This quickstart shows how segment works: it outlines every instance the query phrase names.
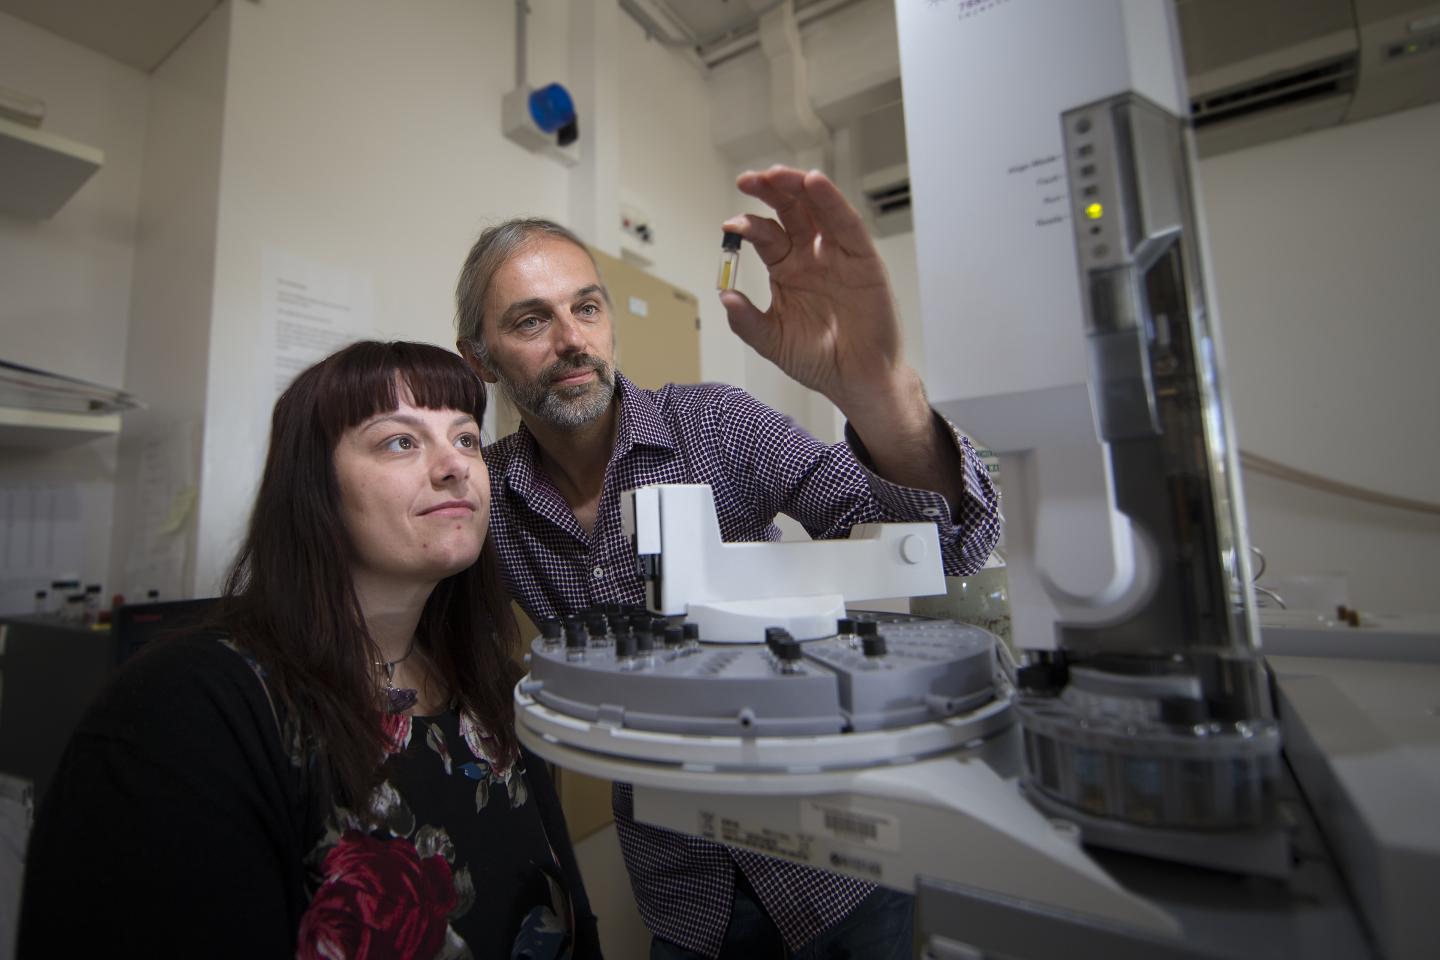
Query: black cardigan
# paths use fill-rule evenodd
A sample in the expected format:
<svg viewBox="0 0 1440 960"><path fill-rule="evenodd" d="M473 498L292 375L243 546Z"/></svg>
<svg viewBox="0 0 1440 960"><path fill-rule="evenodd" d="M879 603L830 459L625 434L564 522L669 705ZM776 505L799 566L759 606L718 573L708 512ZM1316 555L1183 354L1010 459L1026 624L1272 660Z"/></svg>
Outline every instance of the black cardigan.
<svg viewBox="0 0 1440 960"><path fill-rule="evenodd" d="M319 830L298 771L284 752L268 696L246 661L216 640L196 637L166 641L136 658L101 693L76 731L38 813L29 845L17 953L22 959L91 951L113 956L180 957L205 956L262 957L295 956L297 931L309 901L303 860ZM524 769L544 827L560 864L576 916L575 958L600 957L598 934L546 764L526 751Z"/></svg>

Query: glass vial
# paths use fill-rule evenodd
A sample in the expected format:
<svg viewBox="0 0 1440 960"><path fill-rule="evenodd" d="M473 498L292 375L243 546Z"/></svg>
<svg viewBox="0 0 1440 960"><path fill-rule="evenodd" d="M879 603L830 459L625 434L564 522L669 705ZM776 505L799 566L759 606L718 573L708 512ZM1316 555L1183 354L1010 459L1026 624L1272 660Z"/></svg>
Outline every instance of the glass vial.
<svg viewBox="0 0 1440 960"><path fill-rule="evenodd" d="M734 289L738 276L738 267L741 238L740 234L732 232L724 232L722 239L722 248L717 281L717 290L723 290Z"/></svg>

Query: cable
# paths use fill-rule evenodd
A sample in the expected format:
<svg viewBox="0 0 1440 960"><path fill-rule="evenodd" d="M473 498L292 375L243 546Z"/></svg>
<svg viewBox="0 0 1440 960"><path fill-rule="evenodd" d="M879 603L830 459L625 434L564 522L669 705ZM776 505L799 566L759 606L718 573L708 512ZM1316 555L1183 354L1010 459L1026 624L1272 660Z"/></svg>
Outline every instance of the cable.
<svg viewBox="0 0 1440 960"><path fill-rule="evenodd" d="M1440 504L1395 496L1368 488L1337 481L1305 471L1241 450L1240 461L1242 467L1299 485L1355 500L1424 514L1440 516Z"/></svg>

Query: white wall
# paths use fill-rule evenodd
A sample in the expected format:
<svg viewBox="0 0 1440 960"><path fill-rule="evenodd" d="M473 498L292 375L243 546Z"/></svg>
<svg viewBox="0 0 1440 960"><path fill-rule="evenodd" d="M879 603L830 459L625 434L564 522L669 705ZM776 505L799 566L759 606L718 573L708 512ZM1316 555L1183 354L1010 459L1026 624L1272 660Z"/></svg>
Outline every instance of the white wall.
<svg viewBox="0 0 1440 960"><path fill-rule="evenodd" d="M100 148L106 156L104 165L51 220L35 222L0 213L0 358L112 386L123 386L128 312L146 118L146 78L141 73L0 12L0 85L45 100L48 113L42 129ZM0 551L0 611L29 610L32 592L63 571L106 585L116 441L106 439L52 452L0 450L0 513L5 519L5 549Z"/></svg>
<svg viewBox="0 0 1440 960"><path fill-rule="evenodd" d="M268 376L255 349L262 318L261 278L264 251L269 248L368 278L374 288L376 324L382 334L453 345L453 289L460 262L481 228L517 214L571 220L577 196L588 209L605 209L605 198L556 161L524 151L500 134L500 102L514 82L514 4L505 0L433 2L423 6L317 0L306 4L233 4L227 75L204 449L201 467L196 591L212 590L236 545L254 489L268 430ZM707 378L740 380L745 361L710 290L722 221L735 207L734 173L710 143L706 83L689 63L645 39L642 31L617 9L619 48L605 53L618 59L620 115L581 116L582 151L619 136L620 183L608 188L642 200L654 217L658 237L652 273L698 294L702 307L702 369ZM530 83L574 82L569 54L584 37L571 36L571 5L531 3L528 69ZM589 76L602 76L611 66L601 62Z"/></svg>
<svg viewBox="0 0 1440 960"><path fill-rule="evenodd" d="M565 219L568 191L565 167L525 151L501 137L499 112L502 94L513 86L513 4L503 0L430 2L422 6L371 1L321 0L304 4L234 4L228 69L216 268L199 517L197 591L210 590L235 547L254 492L268 431L269 380L255 348L261 325L262 257L267 248L371 279L380 334L453 346L453 287L461 263L476 234L491 221L525 213ZM565 6L534 2L530 26L530 75L565 82Z"/></svg>
<svg viewBox="0 0 1440 960"><path fill-rule="evenodd" d="M122 429L115 498L112 578L129 598L143 598L154 588L164 600L191 595L195 523L164 530L170 509L195 483L205 409L205 378L210 337L220 162L230 6L219 6L151 75L149 113L126 359L126 383L146 401L147 409L126 415Z"/></svg>
<svg viewBox="0 0 1440 960"><path fill-rule="evenodd" d="M1440 408L1440 381L1433 366L1440 353L1440 269L1440 196L1434 184L1440 165L1440 103L1208 159L1200 167L1231 394L1242 449L1316 474L1414 499L1440 502L1440 432L1433 419ZM1338 572L1348 576L1351 601L1363 609L1415 611L1440 609L1433 585L1440 558L1440 517L1373 507L1248 473L1245 478L1251 538L1269 556L1268 578Z"/></svg>
<svg viewBox="0 0 1440 960"><path fill-rule="evenodd" d="M701 311L701 377L708 381L743 383L745 379L744 345L730 332L714 286L719 257L722 220L745 208L733 182L738 171L722 156L711 140L709 87L696 66L648 37L634 19L623 15L620 26L620 193L625 202L639 207L649 216L655 239L651 244L628 243L652 262L645 270L696 295Z"/></svg>

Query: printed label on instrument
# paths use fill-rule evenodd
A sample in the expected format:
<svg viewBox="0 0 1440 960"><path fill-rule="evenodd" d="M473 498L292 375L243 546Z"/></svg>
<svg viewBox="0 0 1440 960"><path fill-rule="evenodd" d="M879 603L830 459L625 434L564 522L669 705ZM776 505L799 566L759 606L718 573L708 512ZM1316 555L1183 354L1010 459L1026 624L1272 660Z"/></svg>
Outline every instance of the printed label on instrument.
<svg viewBox="0 0 1440 960"><path fill-rule="evenodd" d="M768 826L753 824L743 824L732 817L720 816L710 811L700 810L698 834L703 838L727 844L741 846L771 855L807 863L813 862L813 837L804 833L793 833Z"/></svg>
<svg viewBox="0 0 1440 960"><path fill-rule="evenodd" d="M800 818L802 829L843 843L897 853L900 848L900 828L898 818L890 815L844 806L806 801L801 804Z"/></svg>

